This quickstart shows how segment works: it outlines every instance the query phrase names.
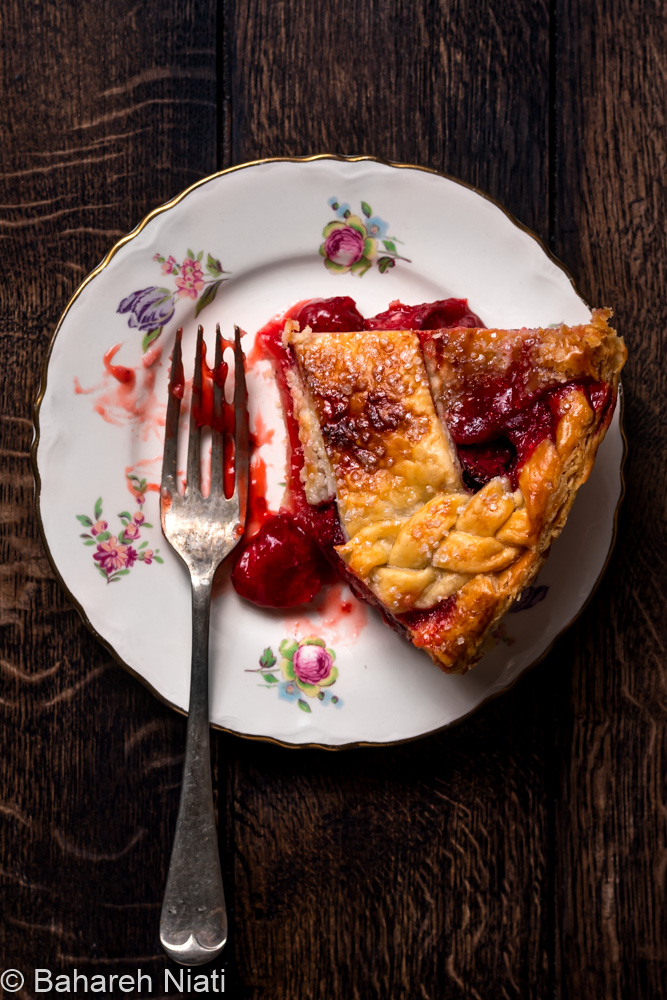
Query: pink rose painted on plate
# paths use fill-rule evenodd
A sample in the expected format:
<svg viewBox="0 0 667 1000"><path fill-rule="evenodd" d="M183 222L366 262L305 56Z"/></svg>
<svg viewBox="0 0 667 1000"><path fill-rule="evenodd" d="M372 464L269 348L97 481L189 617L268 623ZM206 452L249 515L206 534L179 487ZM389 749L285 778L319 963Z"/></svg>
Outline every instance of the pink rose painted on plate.
<svg viewBox="0 0 667 1000"><path fill-rule="evenodd" d="M307 684L315 685L323 683L330 675L333 667L333 657L327 649L317 644L307 644L297 648L293 655L292 660L295 677Z"/></svg>
<svg viewBox="0 0 667 1000"><path fill-rule="evenodd" d="M402 241L388 234L388 224L378 216L374 215L369 204L362 200L360 215L354 214L347 203L340 204L336 197L329 199L329 204L338 217L327 224L322 231L324 241L319 248L325 267L333 273L351 273L360 277L374 266L383 274L393 269L399 260L410 263L409 259L400 254L396 245Z"/></svg>
<svg viewBox="0 0 667 1000"><path fill-rule="evenodd" d="M329 260L343 267L350 267L362 258L364 250L364 236L357 230L347 226L331 232L325 241L324 246L326 255Z"/></svg>
<svg viewBox="0 0 667 1000"><path fill-rule="evenodd" d="M259 660L259 667L245 672L257 674L262 678L262 687L276 689L280 699L296 703L298 708L305 713L311 713L312 709L309 700L316 700L325 705L341 707L343 703L340 698L329 690L338 678L338 670L334 663L335 651L327 646L324 640L311 635L300 640L286 638L280 643L278 658L271 648L265 648Z"/></svg>

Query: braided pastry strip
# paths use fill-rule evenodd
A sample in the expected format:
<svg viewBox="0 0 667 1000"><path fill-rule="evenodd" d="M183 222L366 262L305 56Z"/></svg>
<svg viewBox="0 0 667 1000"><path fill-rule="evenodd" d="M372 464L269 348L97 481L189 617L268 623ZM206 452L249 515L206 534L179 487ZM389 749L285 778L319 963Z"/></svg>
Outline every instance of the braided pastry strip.
<svg viewBox="0 0 667 1000"><path fill-rule="evenodd" d="M391 613L429 609L459 591L474 577L484 577L494 591L500 574L516 565L529 550L536 548L540 531L545 522L555 521L562 501L562 485L558 483L563 467L574 451L583 431L593 422L594 415L583 393L573 387L560 402L559 420L555 442L545 439L521 470L518 489L512 490L508 477L495 477L474 495L461 491L439 493L409 517L374 522L356 533L347 543L336 550L352 573L364 581Z"/></svg>
<svg viewBox="0 0 667 1000"><path fill-rule="evenodd" d="M428 608L454 593L475 574L496 572L507 568L532 541L532 528L520 490L513 491L507 477L496 477L475 495L460 491L438 494L410 517L379 521L362 529L344 545L337 547L338 553L352 572L363 579L390 611L397 613L417 608Z"/></svg>

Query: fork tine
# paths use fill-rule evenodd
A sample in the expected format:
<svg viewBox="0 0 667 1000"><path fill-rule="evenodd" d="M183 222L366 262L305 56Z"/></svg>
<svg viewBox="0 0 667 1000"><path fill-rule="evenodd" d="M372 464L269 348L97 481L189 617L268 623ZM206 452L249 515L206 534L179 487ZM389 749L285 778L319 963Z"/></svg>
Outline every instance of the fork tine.
<svg viewBox="0 0 667 1000"><path fill-rule="evenodd" d="M202 373L204 353L203 327L199 324L197 337L195 363L192 386L192 394L189 431L185 495L187 496L196 491L200 492L200 480L201 476L200 457L202 389Z"/></svg>
<svg viewBox="0 0 667 1000"><path fill-rule="evenodd" d="M178 427L183 389L183 372L181 343L183 328L179 327L176 333L171 365L168 392L168 401L165 425L165 432L161 487L161 491L166 490L173 496L176 491L176 476Z"/></svg>
<svg viewBox="0 0 667 1000"><path fill-rule="evenodd" d="M210 496L222 496L224 487L224 463L223 416L224 398L223 394L226 372L226 366L223 367L223 340L220 330L220 325L216 323L216 341L213 383L214 414L212 430L211 459L211 475Z"/></svg>
<svg viewBox="0 0 667 1000"><path fill-rule="evenodd" d="M234 375L235 464L235 484L233 496L238 499L239 507L239 523L244 526L246 517L249 483L249 428L247 402L247 392L243 353L241 343L242 331L235 324L234 355L235 362Z"/></svg>

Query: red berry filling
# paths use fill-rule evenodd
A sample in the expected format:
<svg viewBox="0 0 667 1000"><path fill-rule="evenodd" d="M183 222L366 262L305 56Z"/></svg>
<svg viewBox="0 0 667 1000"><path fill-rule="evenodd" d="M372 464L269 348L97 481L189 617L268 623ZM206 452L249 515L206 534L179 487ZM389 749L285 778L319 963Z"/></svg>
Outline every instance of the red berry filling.
<svg viewBox="0 0 667 1000"><path fill-rule="evenodd" d="M344 574L333 548L345 541L334 498L316 507L308 504L300 476L304 463L287 377L295 362L281 340L286 320L293 319L315 331L335 333L377 329L413 329L426 331L447 328L483 328L483 322L468 309L467 300L453 298L410 306L395 300L384 313L365 319L350 296L300 301L281 317L268 323L257 335L257 352L272 361L283 404L288 435L287 506L266 521L244 548L231 577L240 595L263 607L288 607L309 601L331 577L333 565ZM495 476L509 474L515 487L519 469L544 437L555 438L559 398L575 384L585 393L598 417L606 423L611 419L614 401L609 384L584 380L534 392L528 391L529 365L520 360L501 376L490 377L484 374L470 382L447 414L447 425L456 446L466 486L474 492ZM438 624L453 606L453 598L431 610L403 615L392 624L427 629ZM332 433L336 430L335 412L331 414ZM425 348L430 338L425 334L420 337ZM370 591L363 596L377 603ZM355 579L352 586L366 592Z"/></svg>
<svg viewBox="0 0 667 1000"><path fill-rule="evenodd" d="M316 299L308 301L298 312L294 318L298 320L301 330L307 325L315 332L352 332L364 329L365 320L357 308L354 300L347 296L339 296L328 299Z"/></svg>
<svg viewBox="0 0 667 1000"><path fill-rule="evenodd" d="M295 606L312 600L323 584L330 576L330 571L314 539L300 527L290 514L277 514L265 521L251 542L243 551L232 572L232 582L239 595L259 606L276 608Z"/></svg>
<svg viewBox="0 0 667 1000"><path fill-rule="evenodd" d="M516 364L504 377L482 378L469 386L447 415L448 428L456 445L466 485L475 491L497 475L509 475L515 489L519 470L544 438L554 441L559 418L559 399L575 386L585 394L591 406L598 415L609 405L612 391L607 384L586 380L572 381L534 393L526 392L525 385L529 373Z"/></svg>
<svg viewBox="0 0 667 1000"><path fill-rule="evenodd" d="M414 306L404 305L398 300L391 303L388 310L366 320L363 329L393 330L435 330L445 328L481 328L485 326L477 315L469 311L466 299L451 298L444 300L439 300Z"/></svg>

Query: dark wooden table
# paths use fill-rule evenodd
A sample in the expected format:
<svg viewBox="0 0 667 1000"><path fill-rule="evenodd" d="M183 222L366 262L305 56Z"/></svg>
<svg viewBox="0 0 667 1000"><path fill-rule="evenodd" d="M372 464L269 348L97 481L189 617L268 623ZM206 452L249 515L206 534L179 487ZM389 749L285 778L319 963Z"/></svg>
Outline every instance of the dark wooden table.
<svg viewBox="0 0 667 1000"><path fill-rule="evenodd" d="M542 237L571 270L588 301L610 305L631 353L626 370L627 490L615 554L593 602L547 658L509 693L452 730L408 746L338 753L294 752L215 733L212 752L232 934L224 959L226 995L251 1000L445 1000L449 998L653 998L666 996L665 666L663 652L664 361L661 310L665 287L665 6L636 0L432 0L314 3L297 0L114 1L9 0L0 7L0 333L2 348L0 527L2 539L0 697L0 969L16 967L28 977L19 997L33 997L31 977L36 966L61 974L149 973L163 997L158 916L178 798L185 722L122 670L88 632L54 580L35 524L29 451L40 364L57 321L73 291L114 242L151 210L209 172L255 158L323 152L366 153L441 169L490 193Z"/></svg>

